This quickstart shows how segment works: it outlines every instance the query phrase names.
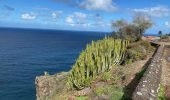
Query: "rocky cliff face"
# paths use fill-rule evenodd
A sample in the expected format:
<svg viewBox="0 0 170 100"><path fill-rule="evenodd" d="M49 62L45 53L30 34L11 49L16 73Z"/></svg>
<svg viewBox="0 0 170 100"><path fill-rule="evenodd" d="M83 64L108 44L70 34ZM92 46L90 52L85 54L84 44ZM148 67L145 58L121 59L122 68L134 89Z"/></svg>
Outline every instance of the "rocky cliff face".
<svg viewBox="0 0 170 100"><path fill-rule="evenodd" d="M36 89L36 94L37 100L53 100L54 95L58 92L63 89L66 83L66 79L67 73L62 73L54 75L50 75L40 76L36 77L35 81Z"/></svg>

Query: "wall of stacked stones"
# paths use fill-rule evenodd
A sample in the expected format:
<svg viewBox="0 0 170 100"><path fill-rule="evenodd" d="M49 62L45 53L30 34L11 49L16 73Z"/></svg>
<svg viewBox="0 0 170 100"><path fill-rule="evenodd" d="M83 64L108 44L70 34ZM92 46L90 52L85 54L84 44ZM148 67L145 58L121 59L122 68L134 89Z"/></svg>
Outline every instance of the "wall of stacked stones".
<svg viewBox="0 0 170 100"><path fill-rule="evenodd" d="M161 64L162 60L161 58L163 54L164 49L164 45L160 45L157 50L152 59L150 64L148 66L145 73L144 72L144 76L141 79L133 94L133 100L157 100L158 94L159 89L160 85L161 78L162 68Z"/></svg>

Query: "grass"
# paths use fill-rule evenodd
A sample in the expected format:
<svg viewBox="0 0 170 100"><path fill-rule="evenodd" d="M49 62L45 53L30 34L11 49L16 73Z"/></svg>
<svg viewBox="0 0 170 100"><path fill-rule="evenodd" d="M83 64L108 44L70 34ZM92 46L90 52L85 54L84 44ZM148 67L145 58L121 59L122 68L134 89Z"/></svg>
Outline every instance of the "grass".
<svg viewBox="0 0 170 100"><path fill-rule="evenodd" d="M160 87L158 94L158 100L166 100L164 92L165 90L163 85L162 84L161 82Z"/></svg>
<svg viewBox="0 0 170 100"><path fill-rule="evenodd" d="M75 100L88 100L88 97L84 96L79 96L81 97L76 97Z"/></svg>
<svg viewBox="0 0 170 100"><path fill-rule="evenodd" d="M123 88L117 87L112 86L114 85L110 85L103 87L99 87L95 89L95 93L99 96L106 95L108 96L109 100L120 100L123 96L124 92L123 94Z"/></svg>
<svg viewBox="0 0 170 100"><path fill-rule="evenodd" d="M111 72L104 72L102 75L102 79L105 81L109 80L113 77L112 76Z"/></svg>

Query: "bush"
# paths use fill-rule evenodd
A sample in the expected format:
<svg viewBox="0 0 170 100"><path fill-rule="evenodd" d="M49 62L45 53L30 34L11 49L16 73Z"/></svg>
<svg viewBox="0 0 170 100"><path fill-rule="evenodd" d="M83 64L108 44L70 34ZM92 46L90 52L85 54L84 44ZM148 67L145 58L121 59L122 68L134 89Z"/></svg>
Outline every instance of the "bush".
<svg viewBox="0 0 170 100"><path fill-rule="evenodd" d="M128 49L127 52L128 59L132 61L133 62L139 60L144 60L147 56L146 51L142 46L138 46L140 47Z"/></svg>
<svg viewBox="0 0 170 100"><path fill-rule="evenodd" d="M100 96L101 95L105 93L106 89L105 87L98 87L95 89L95 93Z"/></svg>
<svg viewBox="0 0 170 100"><path fill-rule="evenodd" d="M115 40L112 38L105 38L105 39L97 41L98 42L92 42L92 44L91 45L87 45L86 49L82 52L71 70L69 74L68 80L68 84L69 88L83 89L84 87L89 86L94 79L100 74L107 72L115 65L121 64L123 60L125 55L126 48L129 42L127 41L121 40L119 39Z"/></svg>
<svg viewBox="0 0 170 100"><path fill-rule="evenodd" d="M166 100L165 93L165 88L161 82L160 87L158 94L158 100Z"/></svg>
<svg viewBox="0 0 170 100"><path fill-rule="evenodd" d="M78 97L76 97L75 100L88 100L88 97L82 96Z"/></svg>
<svg viewBox="0 0 170 100"><path fill-rule="evenodd" d="M123 96L123 89L121 88L116 87L110 85L103 87L99 87L95 89L95 93L99 96L104 95L102 94L107 95L108 95L109 99L110 100L120 100Z"/></svg>
<svg viewBox="0 0 170 100"><path fill-rule="evenodd" d="M138 60L143 60L147 58L147 55L155 50L156 49L152 46L151 45L149 42L145 41L138 41L140 42L132 43L128 46L125 62L124 60L125 64L128 64Z"/></svg>
<svg viewBox="0 0 170 100"><path fill-rule="evenodd" d="M113 77L112 76L111 72L104 72L102 75L102 79L105 81L109 80Z"/></svg>

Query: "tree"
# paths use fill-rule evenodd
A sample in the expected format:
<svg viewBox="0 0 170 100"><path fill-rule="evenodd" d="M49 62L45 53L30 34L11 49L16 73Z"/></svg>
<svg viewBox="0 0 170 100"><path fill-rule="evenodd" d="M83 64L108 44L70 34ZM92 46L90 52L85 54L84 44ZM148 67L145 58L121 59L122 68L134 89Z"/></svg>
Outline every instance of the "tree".
<svg viewBox="0 0 170 100"><path fill-rule="evenodd" d="M133 24L138 27L139 34L140 36L140 40L144 32L148 29L153 26L153 22L150 17L142 13L138 13L134 15L136 16L133 17Z"/></svg>
<svg viewBox="0 0 170 100"><path fill-rule="evenodd" d="M127 39L133 42L136 41L141 40L142 37L144 32L151 27L152 27L153 23L149 16L146 15L141 13L138 13L133 17L133 21L130 23L128 23L124 20L123 19L115 21L112 23L112 27L116 30L112 35L112 37L116 38Z"/></svg>
<svg viewBox="0 0 170 100"><path fill-rule="evenodd" d="M138 34L138 29L135 25L131 24L126 25L125 27L123 27L121 31L122 35L123 36L125 37L123 38L133 42L139 40L137 39L141 36Z"/></svg>
<svg viewBox="0 0 170 100"><path fill-rule="evenodd" d="M112 27L117 31L119 31L128 24L124 19L120 19L120 20L115 21L112 23Z"/></svg>

